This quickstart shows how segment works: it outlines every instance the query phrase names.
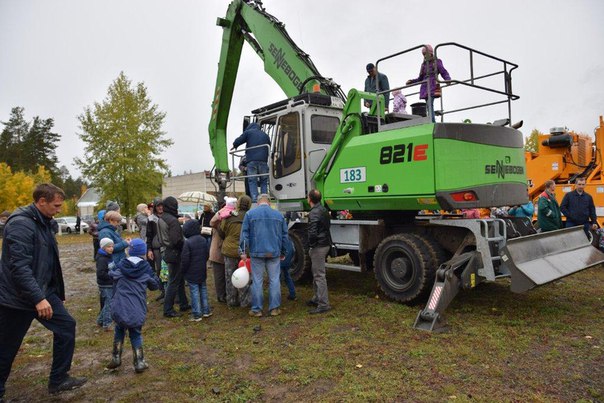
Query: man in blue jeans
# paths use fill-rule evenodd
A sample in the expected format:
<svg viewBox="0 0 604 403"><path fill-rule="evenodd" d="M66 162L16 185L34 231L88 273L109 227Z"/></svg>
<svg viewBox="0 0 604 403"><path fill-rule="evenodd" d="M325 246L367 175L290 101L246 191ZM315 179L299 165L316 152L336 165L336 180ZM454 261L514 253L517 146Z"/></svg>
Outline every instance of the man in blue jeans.
<svg viewBox="0 0 604 403"><path fill-rule="evenodd" d="M232 150L236 149L241 145L245 143L246 147L245 155L247 171L247 180L249 187L250 196L253 203L257 203L258 193L258 182L260 183L261 193L268 193L268 156L270 145L270 139L268 135L262 131L257 123L250 123L245 129L243 133L233 142Z"/></svg>
<svg viewBox="0 0 604 403"><path fill-rule="evenodd" d="M53 358L48 387L51 394L78 388L86 382L86 378L76 378L69 375L75 344L76 321L64 307L65 291L57 244L51 225L51 221L54 215L60 213L65 197L63 190L49 183L37 185L33 193L34 202L28 206L17 209L9 218L5 227L0 264L0 402L4 399L5 387L14 359L29 328L33 319L37 319L41 324L53 333Z"/></svg>
<svg viewBox="0 0 604 403"><path fill-rule="evenodd" d="M245 260L247 256L246 251L248 251L251 258L252 280L251 292L252 296L252 305L248 315L256 317L262 317L263 299L263 282L265 269L268 273L269 281L269 312L272 317L280 315L281 296L280 281L280 260L285 259L287 238L287 224L281 213L271 208L269 194L261 194L258 199L258 206L249 211L245 216L242 227L239 248L241 259Z"/></svg>

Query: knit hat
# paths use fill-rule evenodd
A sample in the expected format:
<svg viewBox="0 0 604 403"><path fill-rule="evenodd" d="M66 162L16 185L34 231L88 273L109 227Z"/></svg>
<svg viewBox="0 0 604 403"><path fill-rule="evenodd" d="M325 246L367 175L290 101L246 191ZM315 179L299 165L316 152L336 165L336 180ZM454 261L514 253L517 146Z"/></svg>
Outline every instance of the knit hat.
<svg viewBox="0 0 604 403"><path fill-rule="evenodd" d="M100 241L100 248L103 249L107 246L111 246L115 244L114 243L112 239L108 238L102 238Z"/></svg>
<svg viewBox="0 0 604 403"><path fill-rule="evenodd" d="M130 257L137 256L145 256L147 252L147 248L146 244L143 240L139 238L135 238L130 242L129 253Z"/></svg>
<svg viewBox="0 0 604 403"><path fill-rule="evenodd" d="M250 197L246 195L244 195L239 198L238 203L238 210L241 211L248 211L251 207L252 201Z"/></svg>
<svg viewBox="0 0 604 403"><path fill-rule="evenodd" d="M233 197L225 197L224 199L227 207L235 208L237 203L237 199Z"/></svg>
<svg viewBox="0 0 604 403"><path fill-rule="evenodd" d="M120 210L120 207L118 203L114 201L108 201L106 204L106 210L109 211L116 211Z"/></svg>

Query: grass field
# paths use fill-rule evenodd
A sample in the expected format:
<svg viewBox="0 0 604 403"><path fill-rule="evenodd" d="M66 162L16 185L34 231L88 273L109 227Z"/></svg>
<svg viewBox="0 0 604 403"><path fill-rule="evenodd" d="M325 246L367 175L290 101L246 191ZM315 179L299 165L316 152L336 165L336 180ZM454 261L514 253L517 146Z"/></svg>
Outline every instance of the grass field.
<svg viewBox="0 0 604 403"><path fill-rule="evenodd" d="M298 301L284 301L282 317L249 318L245 309L231 309L213 302L214 316L199 323L188 322L188 317L164 319L154 293L149 294L149 316L143 331L146 357L151 368L144 374L135 374L131 364L131 352L127 341L122 368L114 374L103 370L109 360L113 334L101 331L95 324L98 302L89 236L71 235L60 239L61 257L68 289L68 308L78 321L77 345L72 374L88 376L90 382L82 389L60 395L59 401L443 401L604 401L604 330L603 309L604 271L602 267L593 268L525 294L511 294L506 281L481 285L475 291L459 293L446 313L452 330L441 335L413 330L411 326L421 306L410 307L384 300L377 291L372 273L328 272L328 282L333 311L323 315L308 315L304 302L312 296L311 284L297 285ZM30 330L14 365L7 387L7 398L22 401L41 401L49 398L46 392L47 375L50 367L52 339L48 331L37 324ZM211 302L215 301L210 271L209 285Z"/></svg>

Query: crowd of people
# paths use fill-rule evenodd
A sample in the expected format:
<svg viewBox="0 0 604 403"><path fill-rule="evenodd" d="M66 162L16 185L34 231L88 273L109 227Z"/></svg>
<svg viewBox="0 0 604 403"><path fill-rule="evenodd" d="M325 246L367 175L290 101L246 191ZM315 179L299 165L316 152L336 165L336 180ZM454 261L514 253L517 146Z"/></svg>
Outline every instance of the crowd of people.
<svg viewBox="0 0 604 403"><path fill-rule="evenodd" d="M541 232L547 232L569 227L582 226L587 235L590 231L597 231L600 236L604 231L599 228L595 206L592 196L585 191L586 181L585 177L577 177L575 181L575 189L566 193L559 204L555 194L556 185L555 181L547 180L544 185L545 189L539 196L535 205L532 200L522 205L485 209L469 209L461 211L465 218L479 218L494 217L503 218L508 217L533 218L536 210L537 214L536 231ZM564 222L562 216L566 217Z"/></svg>
<svg viewBox="0 0 604 403"><path fill-rule="evenodd" d="M178 202L173 196L137 206L135 221L140 230L137 238L122 237L120 206L110 201L97 215L99 221L91 229L100 302L96 325L114 333L111 357L106 368L114 371L121 366L124 341L128 333L133 352L133 363L136 374L149 368L144 356L142 329L147 317L147 290L159 290L158 302L163 300L163 316L168 319L181 316L183 312L191 311L191 322L198 322L213 315L206 286L208 265L213 269L217 303L223 303L233 308L244 307L252 317L281 315L281 276L287 285L289 300L296 301L296 291L289 273L294 251L283 215L271 207L268 193L257 195L257 204L253 207L251 198L245 194L237 199L227 197L219 210L214 214L211 204L206 204L199 217L186 219L182 226L178 218ZM74 351L76 322L64 306L65 290L58 248L52 222L55 215L60 213L65 197L64 191L54 185L46 183L37 186L33 194L33 204L17 209L10 217L5 228L0 270L0 401L4 400L5 386L15 357L34 318L53 333L53 361L48 386L50 394L78 388L87 382L86 378L69 376ZM321 193L313 189L308 196L310 206L308 237L313 265L314 295L308 302L310 314L320 314L330 310L325 273L325 259L331 243L329 232L329 215L321 203ZM249 284L234 284L230 279L241 264L251 272ZM268 276L268 310L264 310L264 273ZM190 291L187 296L185 280Z"/></svg>
<svg viewBox="0 0 604 403"><path fill-rule="evenodd" d="M209 202L198 217L179 222L177 201L174 197L158 198L148 205L139 204L135 220L140 230L138 238L122 237L120 207L112 201L98 214L99 222L92 230L100 304L96 325L114 333L112 353L107 369L114 370L120 367L124 341L127 332L132 346L134 370L139 374L149 368L144 358L142 330L147 314L147 290L160 290L157 301L163 301L163 316L169 320L191 310L191 322L198 322L213 315L207 288L207 269L212 268L217 302L233 308L245 308L252 317L281 315L281 278L286 282L289 300L296 300L296 291L289 272L294 253L285 217L270 206L269 194L261 193L255 206L247 194L238 198L227 197L217 212ZM6 222L0 262L0 402L4 395L5 386L12 364L33 318L53 332L53 361L48 386L52 394L82 386L87 379L69 375L75 344L75 320L64 307L65 291L58 248L52 222L61 209L66 195L59 187L46 183L37 186L33 193L33 204L17 209ZM582 226L586 232L598 229L596 212L592 196L585 192L585 178L576 178L574 190L566 193L561 203L555 199L555 181L547 181L537 203L537 220L541 232L562 229L564 214L566 227ZM332 244L330 233L330 215L321 202L322 194L314 188L308 195L309 211L307 233L313 280L313 297L307 303L310 314L320 314L331 310L325 273L325 260ZM533 217L534 205L530 202L506 209L505 216ZM241 266L248 268L250 281L242 283L231 281ZM264 305L264 274L268 276L268 307Z"/></svg>

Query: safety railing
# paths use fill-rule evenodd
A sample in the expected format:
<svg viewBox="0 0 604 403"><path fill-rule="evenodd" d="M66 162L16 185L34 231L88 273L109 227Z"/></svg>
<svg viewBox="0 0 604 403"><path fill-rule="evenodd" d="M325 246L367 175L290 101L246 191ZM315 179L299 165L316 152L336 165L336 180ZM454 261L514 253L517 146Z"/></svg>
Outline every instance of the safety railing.
<svg viewBox="0 0 604 403"><path fill-rule="evenodd" d="M439 96L440 102L440 111L437 113L443 122L444 115L469 110L481 108L507 103L508 114L507 125L511 125L512 121L511 102L520 98L518 95L513 94L512 87L512 73L519 65L500 58L454 42L438 44L434 49L434 57L438 60L438 50L447 47L454 47L468 52L469 64L469 77L462 79L453 78L447 81L441 81L436 76L436 82L441 88L443 95ZM482 103L461 108L449 110L444 110L444 96L445 88L452 87L456 85L469 87L502 96L505 98L490 102ZM431 104L432 92L430 76L422 81L385 90L379 88L379 80L376 80L376 94L388 97L391 92L419 86L427 84L427 109ZM475 75L475 63L476 55L498 63L502 68L485 74L479 75ZM378 59L376 63L376 68L379 72L379 64L385 61L414 51L423 48L424 45L419 45L382 58ZM502 90L488 86L477 84L488 78L496 77L497 76L502 76L504 81ZM406 94L406 96L411 96L419 94L419 91ZM380 98L378 95L377 100L378 112L380 109ZM378 131L381 124L380 119L378 119Z"/></svg>
<svg viewBox="0 0 604 403"><path fill-rule="evenodd" d="M247 147L243 149L239 150L232 150L228 152L232 156L232 160L231 165L233 168L241 166L241 164L235 165L235 158L239 157L240 161L244 157L247 150L250 150L263 148L267 148L268 153L266 154L270 155L270 144L263 144L257 146ZM265 174L241 175L231 176L230 180L231 179L235 181L244 181L250 178L256 177L259 178L264 176L268 177L270 184L270 173Z"/></svg>

